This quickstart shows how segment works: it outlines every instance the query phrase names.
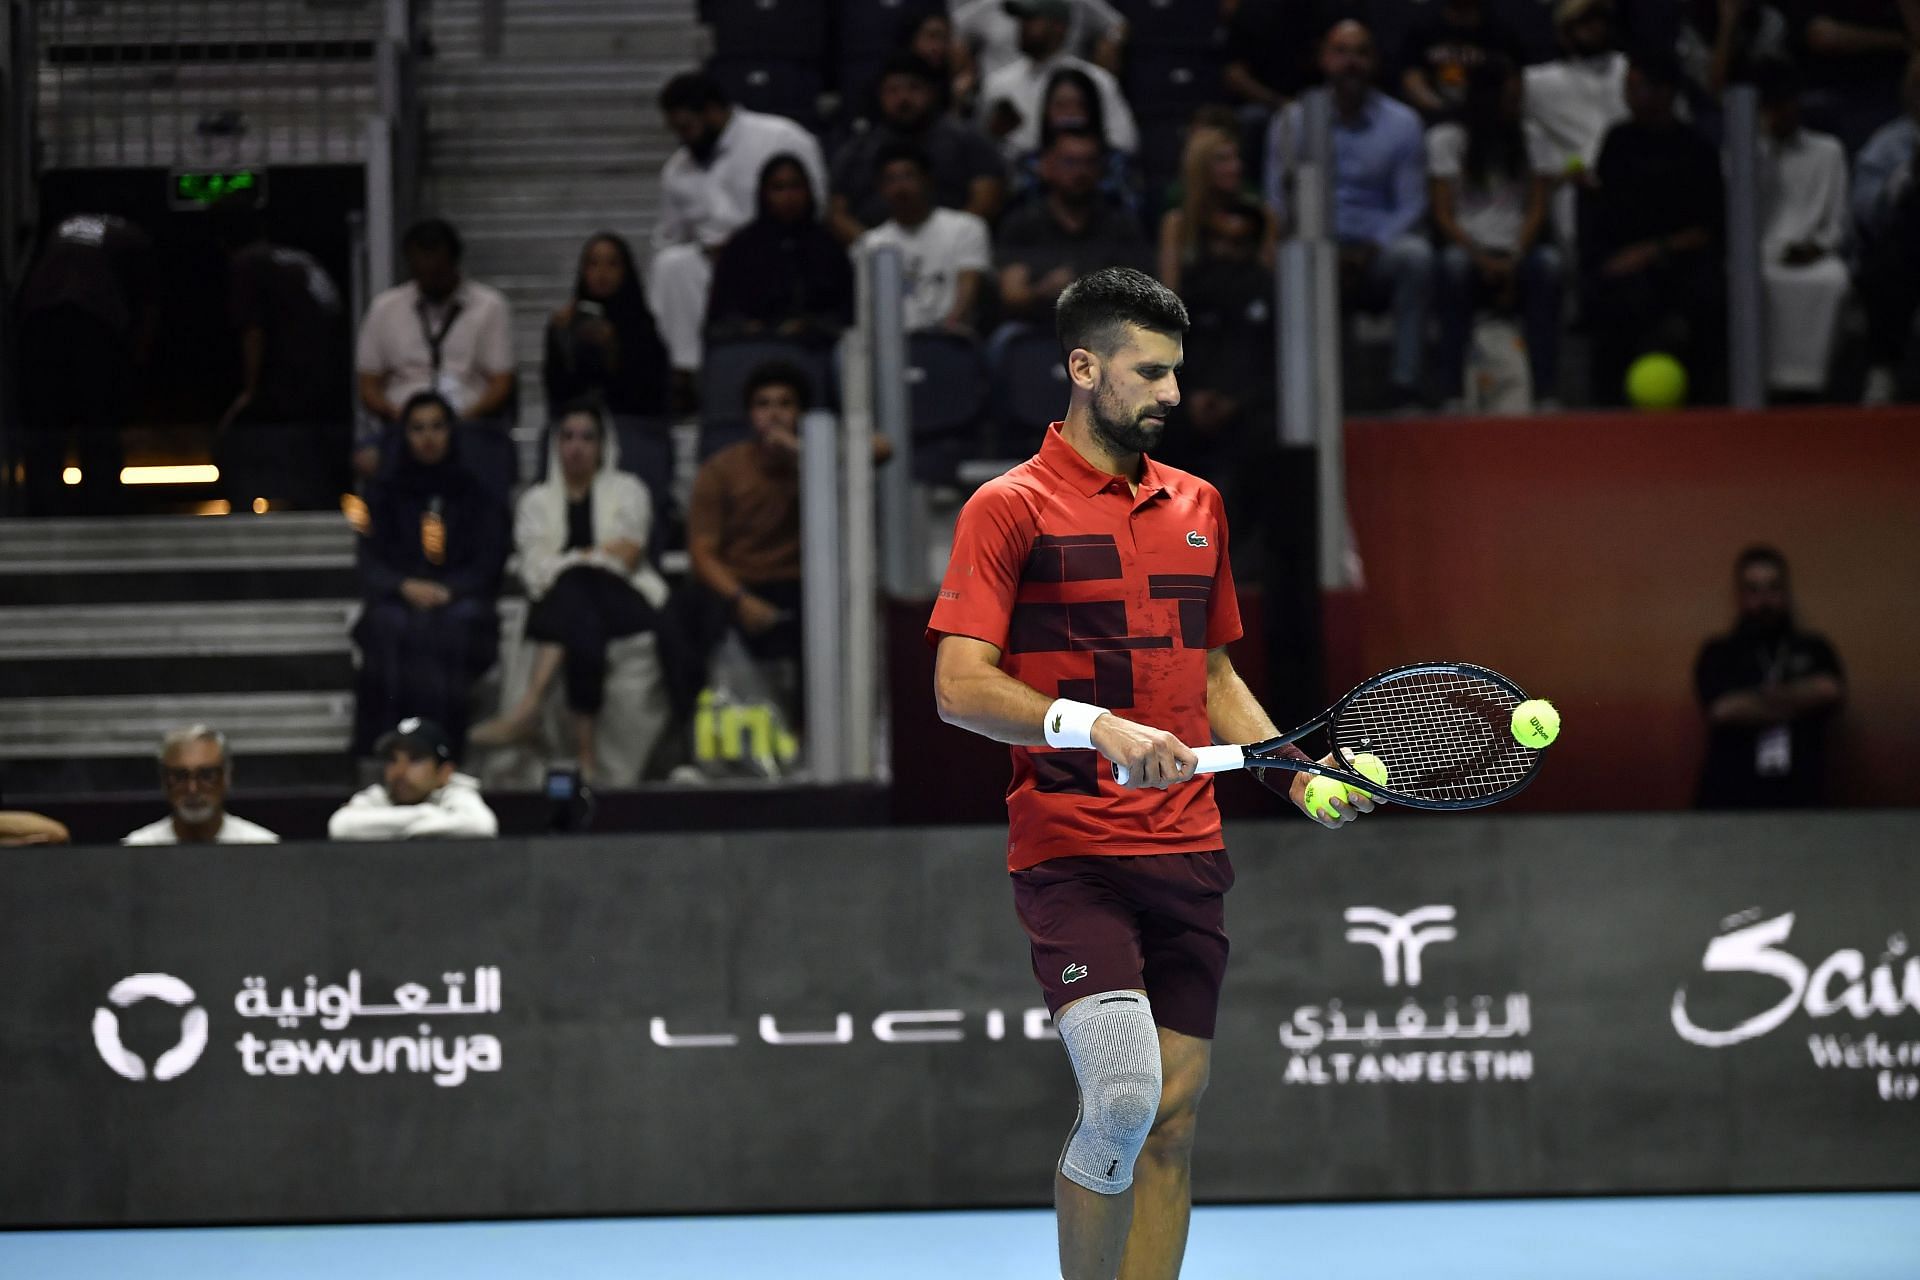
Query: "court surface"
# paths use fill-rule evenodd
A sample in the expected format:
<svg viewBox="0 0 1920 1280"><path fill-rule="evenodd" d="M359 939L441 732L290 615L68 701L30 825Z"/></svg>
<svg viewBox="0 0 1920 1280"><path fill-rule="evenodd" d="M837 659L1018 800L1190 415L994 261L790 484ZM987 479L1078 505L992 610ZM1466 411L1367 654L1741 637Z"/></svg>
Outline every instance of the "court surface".
<svg viewBox="0 0 1920 1280"><path fill-rule="evenodd" d="M1055 1280L1052 1217L1041 1211L711 1217L343 1227L22 1233L0 1235L0 1275L12 1280L81 1277L152 1280L254 1275L286 1280L344 1276L432 1279L645 1277L649 1280L901 1280ZM1920 1277L1920 1193L1505 1201L1201 1208L1196 1214L1184 1276L1191 1280L1278 1280L1285 1277L1416 1277L1427 1280L1911 1280Z"/></svg>

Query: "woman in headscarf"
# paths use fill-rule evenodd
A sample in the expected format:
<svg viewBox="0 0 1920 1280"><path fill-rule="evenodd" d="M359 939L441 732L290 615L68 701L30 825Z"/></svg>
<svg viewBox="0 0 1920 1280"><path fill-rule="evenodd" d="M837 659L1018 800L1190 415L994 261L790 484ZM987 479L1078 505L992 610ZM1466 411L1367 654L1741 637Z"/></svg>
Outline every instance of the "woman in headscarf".
<svg viewBox="0 0 1920 1280"><path fill-rule="evenodd" d="M667 602L667 587L648 555L653 503L645 484L619 467L619 444L596 403L587 401L567 406L550 434L547 478L522 494L516 510L513 533L519 572L532 602L524 635L536 646L533 670L522 696L510 711L475 728L472 741L479 746L500 746L534 737L549 688L562 674L580 771L590 781L633 785L653 742L632 743L625 777L600 778L597 731L608 672L607 648L611 641L651 631L660 637L660 609ZM659 712L652 723L655 735L666 722L664 682L645 700Z"/></svg>
<svg viewBox="0 0 1920 1280"><path fill-rule="evenodd" d="M711 341L747 335L834 336L853 322L853 270L847 252L819 220L808 174L797 157L785 152L769 159L760 172L756 218L730 237L716 259L708 309L708 336Z"/></svg>
<svg viewBox="0 0 1920 1280"><path fill-rule="evenodd" d="M617 234L602 231L590 238L582 249L571 302L554 313L548 328L543 372L550 417L562 406L589 395L597 396L615 416L657 416L666 413L671 382L668 355L645 296L630 246Z"/></svg>
<svg viewBox="0 0 1920 1280"><path fill-rule="evenodd" d="M353 636L362 653L353 744L356 754L369 754L376 739L408 716L436 721L449 732L457 758L465 743L471 685L495 663L498 651L497 595L507 551L506 513L500 498L459 461L455 411L436 391L421 391L406 402L401 415L402 442L393 472L371 488L356 558L366 597Z"/></svg>

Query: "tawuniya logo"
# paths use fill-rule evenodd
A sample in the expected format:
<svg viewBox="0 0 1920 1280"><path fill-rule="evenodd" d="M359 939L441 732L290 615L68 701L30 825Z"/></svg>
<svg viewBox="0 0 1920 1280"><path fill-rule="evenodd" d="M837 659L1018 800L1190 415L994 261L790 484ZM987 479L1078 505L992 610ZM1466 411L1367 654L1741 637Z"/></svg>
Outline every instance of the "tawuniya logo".
<svg viewBox="0 0 1920 1280"><path fill-rule="evenodd" d="M190 986L179 978L163 973L137 973L119 981L108 991L108 1004L124 1009L141 1000L152 997L186 1010L182 1017L180 1041L157 1058L150 1075L146 1061L122 1045L118 1018L112 1008L96 1007L92 1025L93 1038L101 1058L118 1074L133 1081L169 1081L182 1075L198 1061L209 1040L209 1021L206 1011L194 1003L196 995Z"/></svg>
<svg viewBox="0 0 1920 1280"><path fill-rule="evenodd" d="M1494 1022L1492 996L1472 996L1467 1014L1456 997L1445 997L1437 1017L1410 995L1385 1021L1374 1009L1352 1010L1338 997L1322 1005L1302 1005L1279 1030L1279 1040L1292 1053L1283 1078L1288 1085L1402 1082L1456 1083L1531 1079L1532 1061L1529 1050L1451 1047L1460 1042L1522 1038L1530 1032L1530 1003L1524 992L1507 995L1501 1020ZM1347 908L1345 940L1377 950L1384 987L1419 987L1424 977L1423 953L1432 945L1457 939L1456 910L1452 905L1432 904L1399 915L1371 905ZM1320 1053L1326 1045L1359 1047Z"/></svg>

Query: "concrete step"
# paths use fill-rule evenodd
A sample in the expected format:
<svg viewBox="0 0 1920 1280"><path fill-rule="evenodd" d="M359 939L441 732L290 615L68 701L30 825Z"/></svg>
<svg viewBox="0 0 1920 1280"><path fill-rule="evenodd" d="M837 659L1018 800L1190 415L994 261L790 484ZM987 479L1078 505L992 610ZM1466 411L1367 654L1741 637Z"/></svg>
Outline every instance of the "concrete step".
<svg viewBox="0 0 1920 1280"><path fill-rule="evenodd" d="M346 749L354 713L351 693L325 691L26 698L0 700L0 760L150 758L163 735L187 723L210 723L226 734L234 755L337 755Z"/></svg>
<svg viewBox="0 0 1920 1280"><path fill-rule="evenodd" d="M207 572L268 569L292 573L352 566L355 536L343 517L336 513L277 513L221 518L183 517L17 520L0 522L0 572L6 575L118 573L134 567L152 571L191 569Z"/></svg>
<svg viewBox="0 0 1920 1280"><path fill-rule="evenodd" d="M169 660L299 655L345 655L348 651L347 623L359 601L335 599L320 601L231 601L186 603L34 606L0 608L0 662L19 662L150 658L164 666Z"/></svg>

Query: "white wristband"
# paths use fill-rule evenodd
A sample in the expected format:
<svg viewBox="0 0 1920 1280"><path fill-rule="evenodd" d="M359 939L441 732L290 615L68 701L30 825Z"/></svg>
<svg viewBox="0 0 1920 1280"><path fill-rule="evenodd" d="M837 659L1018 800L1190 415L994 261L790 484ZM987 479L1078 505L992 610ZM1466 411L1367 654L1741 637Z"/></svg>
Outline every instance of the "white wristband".
<svg viewBox="0 0 1920 1280"><path fill-rule="evenodd" d="M1062 698L1054 701L1046 712L1044 731L1048 745L1057 748L1082 749L1091 748L1090 732L1095 721L1107 712L1106 708Z"/></svg>

